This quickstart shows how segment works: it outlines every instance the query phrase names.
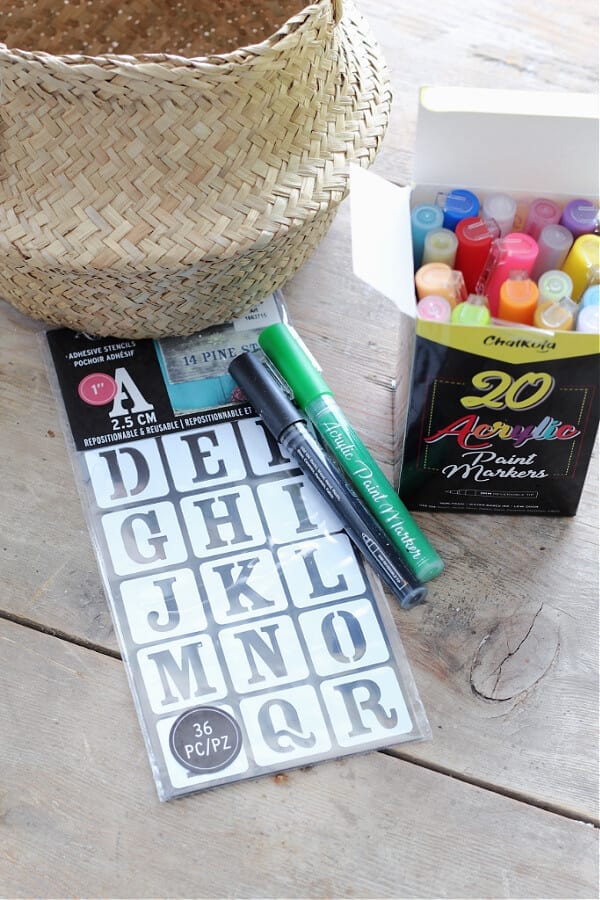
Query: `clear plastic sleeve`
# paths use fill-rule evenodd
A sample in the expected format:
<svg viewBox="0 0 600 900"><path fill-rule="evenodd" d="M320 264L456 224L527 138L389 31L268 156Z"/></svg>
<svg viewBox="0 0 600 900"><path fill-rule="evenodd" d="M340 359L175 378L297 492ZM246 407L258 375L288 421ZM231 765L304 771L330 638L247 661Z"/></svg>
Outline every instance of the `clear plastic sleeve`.
<svg viewBox="0 0 600 900"><path fill-rule="evenodd" d="M65 428L85 511L160 800L166 800L214 786L430 736L428 724L381 583L357 554L337 517L279 447L230 379L226 369L234 355L257 346L258 331L271 322L288 320L282 296L274 295L242 319L188 338L136 341L96 338L62 329L47 333L51 375L65 413Z"/></svg>

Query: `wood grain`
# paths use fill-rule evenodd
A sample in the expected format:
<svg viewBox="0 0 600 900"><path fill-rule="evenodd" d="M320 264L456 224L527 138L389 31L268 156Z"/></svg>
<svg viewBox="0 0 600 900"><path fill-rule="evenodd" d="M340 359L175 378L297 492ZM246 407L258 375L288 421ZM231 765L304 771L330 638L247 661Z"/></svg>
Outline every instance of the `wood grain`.
<svg viewBox="0 0 600 900"><path fill-rule="evenodd" d="M514 0L481 0L477 3L461 0L450 5L441 0L433 0L422 6L391 0L360 0L360 4L382 49L391 73L393 100L391 122L383 147L374 164L375 170L394 181L406 184L411 182L414 142L419 88L424 85L444 85L529 90L598 92L598 10L594 4L581 0L566 4L558 0L548 0L543 7L518 3ZM481 152L475 136L474 152Z"/></svg>
<svg viewBox="0 0 600 900"><path fill-rule="evenodd" d="M433 731L433 740L297 772L228 787L167 805L159 805L121 662L109 614L67 451L62 425L40 353L39 326L0 303L0 615L22 624L0 621L0 896L196 896L597 897L596 829L573 820L598 821L598 458L594 456L577 516L571 519L418 514L416 518L446 561L446 572L430 584L428 603L408 613L393 610ZM597 11L585 0L548 0L543 9L507 0L410 5L396 0L360 0L391 68L394 97L391 123L374 171L398 183L410 183L419 85L435 83L525 89L597 91ZM409 375L412 329L389 302L352 278L346 203L329 235L285 290L294 323L319 360L340 403L390 477L397 480Z"/></svg>
<svg viewBox="0 0 600 900"><path fill-rule="evenodd" d="M0 738L1 776L0 803L0 895L7 897L424 897L589 897L595 894L597 835L594 829L379 753L365 755L211 791L185 800L160 805L156 797L123 671L116 660L7 622L0 624L0 685L5 713Z"/></svg>

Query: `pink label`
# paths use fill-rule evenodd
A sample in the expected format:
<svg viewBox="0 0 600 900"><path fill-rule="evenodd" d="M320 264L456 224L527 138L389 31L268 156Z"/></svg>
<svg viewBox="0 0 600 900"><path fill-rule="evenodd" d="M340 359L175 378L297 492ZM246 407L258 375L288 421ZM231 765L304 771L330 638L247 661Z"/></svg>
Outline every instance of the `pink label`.
<svg viewBox="0 0 600 900"><path fill-rule="evenodd" d="M82 379L78 386L78 393L81 399L89 405L98 406L105 405L111 402L117 394L117 384L115 380L112 376L101 373L90 373Z"/></svg>

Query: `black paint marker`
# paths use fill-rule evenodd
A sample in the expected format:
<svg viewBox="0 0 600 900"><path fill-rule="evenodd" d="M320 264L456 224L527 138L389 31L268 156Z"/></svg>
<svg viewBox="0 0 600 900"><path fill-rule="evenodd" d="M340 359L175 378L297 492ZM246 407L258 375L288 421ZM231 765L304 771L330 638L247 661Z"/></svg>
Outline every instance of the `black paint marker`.
<svg viewBox="0 0 600 900"><path fill-rule="evenodd" d="M309 431L302 413L288 398L256 354L246 352L237 357L229 366L229 371L275 438L298 465L341 519L348 535L396 597L403 608L409 608L423 601L428 591L408 569L379 525L328 458L322 448Z"/></svg>

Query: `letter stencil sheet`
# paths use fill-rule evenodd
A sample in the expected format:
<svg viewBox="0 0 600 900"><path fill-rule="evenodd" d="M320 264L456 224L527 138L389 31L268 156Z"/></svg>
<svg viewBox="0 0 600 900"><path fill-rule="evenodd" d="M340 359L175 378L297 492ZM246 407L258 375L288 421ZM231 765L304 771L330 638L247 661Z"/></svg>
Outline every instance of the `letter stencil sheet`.
<svg viewBox="0 0 600 900"><path fill-rule="evenodd" d="M225 383L226 357L243 349L234 342L223 353L221 374L214 352L218 337L231 337L230 325L192 338L132 342L90 338L64 329L48 333L56 384L63 402L86 515L160 800L166 800L215 786L429 736L429 727L381 584L354 549L336 515L282 451L240 393ZM179 375L187 359L199 360L210 342L210 372ZM215 378L228 397L214 406ZM190 404L194 385L199 399L194 410ZM269 315L282 316L281 301Z"/></svg>

